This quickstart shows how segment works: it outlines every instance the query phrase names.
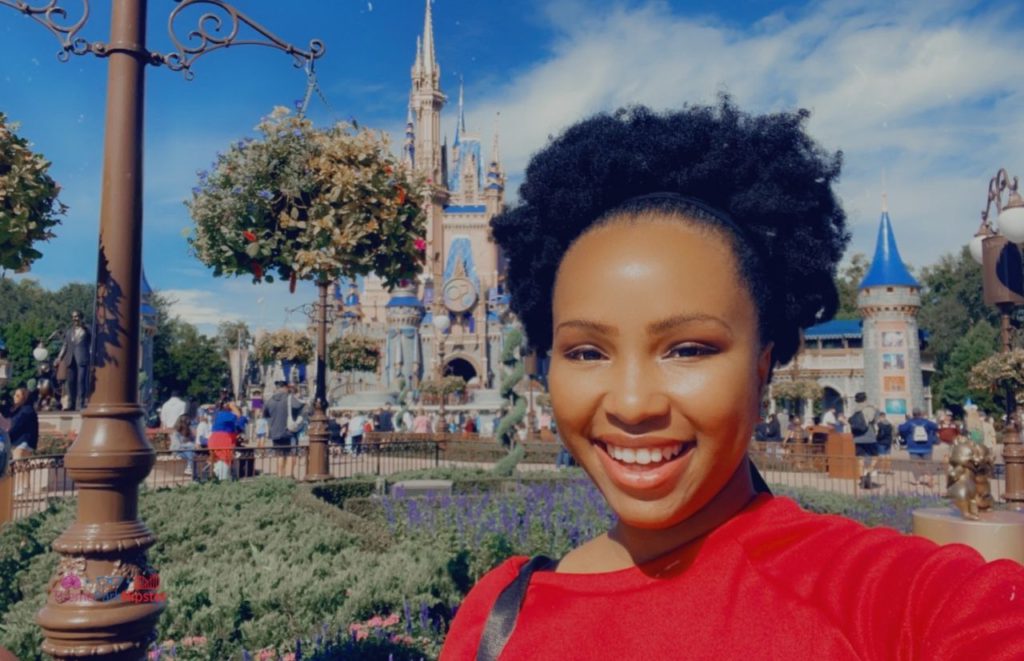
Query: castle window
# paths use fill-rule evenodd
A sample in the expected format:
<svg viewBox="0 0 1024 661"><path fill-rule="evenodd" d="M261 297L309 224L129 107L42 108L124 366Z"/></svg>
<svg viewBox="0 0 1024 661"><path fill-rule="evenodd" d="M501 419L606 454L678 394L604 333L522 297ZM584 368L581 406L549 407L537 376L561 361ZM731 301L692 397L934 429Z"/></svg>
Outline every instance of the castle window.
<svg viewBox="0 0 1024 661"><path fill-rule="evenodd" d="M843 342L841 338L830 338L822 340L822 349L843 349Z"/></svg>
<svg viewBox="0 0 1024 661"><path fill-rule="evenodd" d="M849 348L863 348L863 343L862 338L848 338L847 343Z"/></svg>
<svg viewBox="0 0 1024 661"><path fill-rule="evenodd" d="M887 292L891 293L894 292L894 288L892 287L887 287Z"/></svg>

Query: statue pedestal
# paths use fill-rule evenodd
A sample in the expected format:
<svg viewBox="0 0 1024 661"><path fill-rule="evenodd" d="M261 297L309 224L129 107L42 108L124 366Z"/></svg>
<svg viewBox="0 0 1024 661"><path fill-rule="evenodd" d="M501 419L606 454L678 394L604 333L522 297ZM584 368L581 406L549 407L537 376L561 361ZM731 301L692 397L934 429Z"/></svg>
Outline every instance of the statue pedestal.
<svg viewBox="0 0 1024 661"><path fill-rule="evenodd" d="M1009 559L1024 564L1024 512L999 510L980 514L981 519L977 521L965 520L953 506L944 508L925 508L914 510L912 516L912 532L940 544L961 543L976 549L986 560Z"/></svg>

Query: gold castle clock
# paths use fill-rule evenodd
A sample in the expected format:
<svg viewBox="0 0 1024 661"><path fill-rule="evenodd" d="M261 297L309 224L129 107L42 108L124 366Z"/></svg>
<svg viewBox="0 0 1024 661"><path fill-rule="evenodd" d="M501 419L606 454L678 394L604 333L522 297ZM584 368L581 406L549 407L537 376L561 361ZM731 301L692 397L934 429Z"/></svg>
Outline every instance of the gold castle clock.
<svg viewBox="0 0 1024 661"><path fill-rule="evenodd" d="M470 309L476 301L477 295L474 287L472 281L465 277L454 277L446 282L442 289L442 300L447 309L454 313L461 313Z"/></svg>

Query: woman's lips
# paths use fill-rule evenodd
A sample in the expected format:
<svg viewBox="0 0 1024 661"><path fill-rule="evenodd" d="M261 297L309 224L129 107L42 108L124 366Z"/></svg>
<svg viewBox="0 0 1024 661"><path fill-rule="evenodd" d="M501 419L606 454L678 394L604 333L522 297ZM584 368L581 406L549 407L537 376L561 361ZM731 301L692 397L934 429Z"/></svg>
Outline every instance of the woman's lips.
<svg viewBox="0 0 1024 661"><path fill-rule="evenodd" d="M645 439L635 438L629 439L628 445L609 438L602 438L592 441L606 474L619 487L630 491L634 490L647 491L660 488L667 483L677 481L688 464L692 451L696 446L696 441L672 441L664 439Z"/></svg>

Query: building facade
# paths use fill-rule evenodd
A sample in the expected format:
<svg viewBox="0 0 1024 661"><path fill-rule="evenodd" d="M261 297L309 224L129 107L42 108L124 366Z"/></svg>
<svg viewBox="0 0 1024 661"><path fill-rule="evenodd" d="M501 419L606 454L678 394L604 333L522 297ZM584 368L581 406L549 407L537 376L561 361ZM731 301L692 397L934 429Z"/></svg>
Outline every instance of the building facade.
<svg viewBox="0 0 1024 661"><path fill-rule="evenodd" d="M773 381L813 380L822 388L821 407L850 411L856 392L865 392L869 401L892 420L903 421L914 408L921 408L928 416L933 415L929 379L935 368L923 350L926 336L917 325L917 315L921 304L920 285L907 269L900 256L890 215L883 205L873 259L859 287L857 304L861 320L834 320L808 328L804 335L804 348L792 362L776 370Z"/></svg>
<svg viewBox="0 0 1024 661"><path fill-rule="evenodd" d="M466 125L463 85L459 87L452 145L442 133L442 112L449 100L441 86L441 69L436 57L430 0L426 0L423 33L417 38L401 163L425 179L429 190L424 199L427 221L426 265L418 281L391 293L384 290L380 279L374 276L338 283L334 298L343 311L331 332L335 335L352 332L376 338L382 344L382 367L377 375L359 375L359 392L394 392L400 383L450 375L462 376L473 389L493 389L503 334L497 309L508 299L500 291L504 271L500 251L491 238L489 222L504 204L505 174L501 165L497 123L487 155L480 137ZM447 323L435 323L437 315L447 316Z"/></svg>

